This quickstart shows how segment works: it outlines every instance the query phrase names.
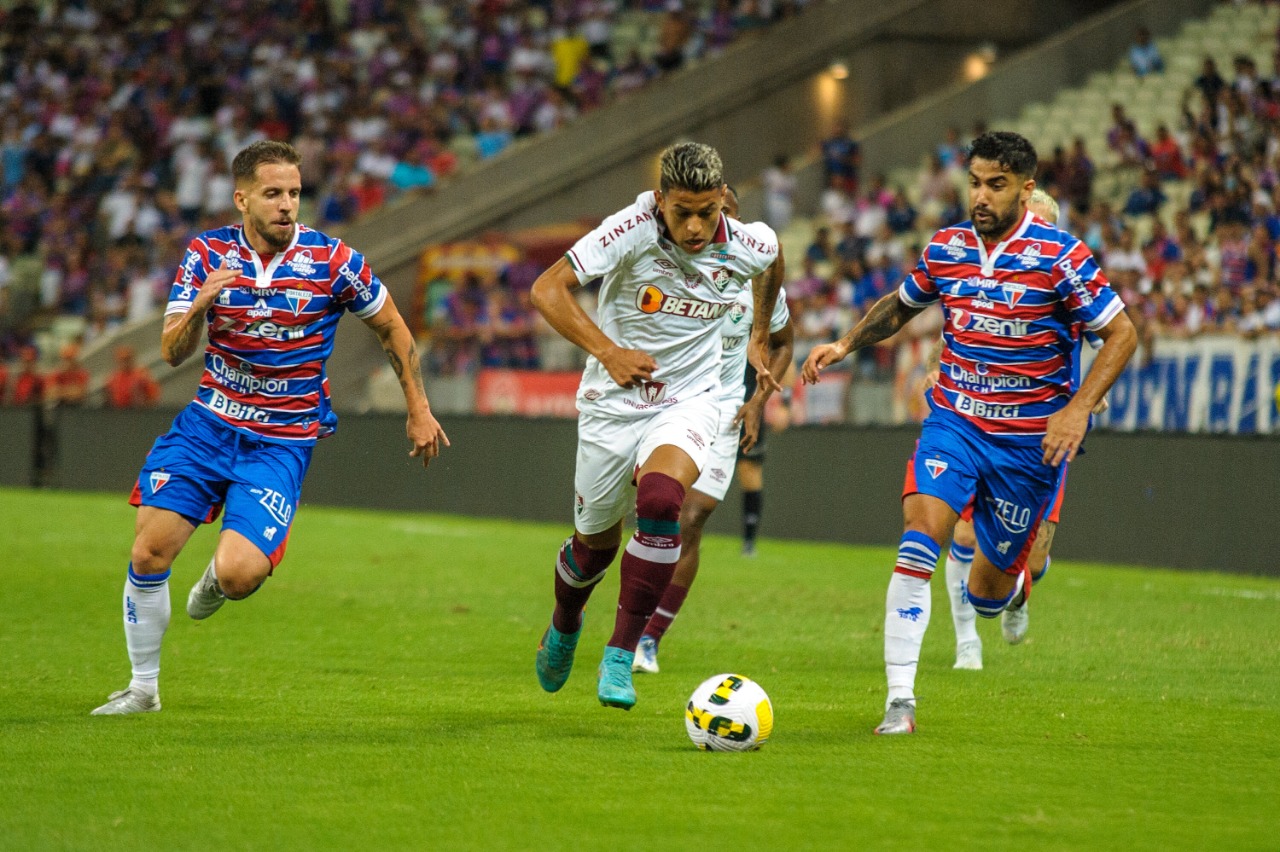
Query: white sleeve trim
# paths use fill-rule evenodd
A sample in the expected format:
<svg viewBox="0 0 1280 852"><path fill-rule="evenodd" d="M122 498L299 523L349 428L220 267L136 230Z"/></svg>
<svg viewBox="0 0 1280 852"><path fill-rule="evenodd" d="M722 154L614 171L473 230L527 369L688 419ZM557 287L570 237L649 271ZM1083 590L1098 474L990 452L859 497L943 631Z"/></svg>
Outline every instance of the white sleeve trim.
<svg viewBox="0 0 1280 852"><path fill-rule="evenodd" d="M190 301L186 302L169 302L163 315L168 316L176 314L185 314L191 309L193 302Z"/></svg>
<svg viewBox="0 0 1280 852"><path fill-rule="evenodd" d="M900 300L905 304L910 307L923 309L929 307L937 301L936 298L927 302L917 302L907 295L902 284L897 291Z"/></svg>
<svg viewBox="0 0 1280 852"><path fill-rule="evenodd" d="M569 259L569 265L581 286L585 286L591 281L602 276L596 275L590 275L583 270L580 258L572 247L566 251L566 255Z"/></svg>
<svg viewBox="0 0 1280 852"><path fill-rule="evenodd" d="M388 295L388 291L384 284L375 300L367 307L353 314L361 319L365 319L377 313L385 305Z"/></svg>
<svg viewBox="0 0 1280 852"><path fill-rule="evenodd" d="M1119 313L1125 308L1123 301L1117 295L1113 302L1095 319L1086 323L1086 327L1092 331L1095 331L1105 326Z"/></svg>

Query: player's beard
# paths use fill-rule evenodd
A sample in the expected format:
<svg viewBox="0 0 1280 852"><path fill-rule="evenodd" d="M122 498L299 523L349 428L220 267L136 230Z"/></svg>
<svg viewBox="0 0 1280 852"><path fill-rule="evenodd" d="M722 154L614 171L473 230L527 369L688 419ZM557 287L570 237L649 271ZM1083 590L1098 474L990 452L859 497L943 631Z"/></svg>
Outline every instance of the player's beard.
<svg viewBox="0 0 1280 852"><path fill-rule="evenodd" d="M1004 216L995 217L990 226L980 228L978 224L976 207L970 210L970 218L976 231L980 236L989 241L997 239L1012 229L1013 225L1020 219L1020 211L1016 202L1010 207ZM994 210L987 208L985 212L994 214Z"/></svg>
<svg viewBox="0 0 1280 852"><path fill-rule="evenodd" d="M291 221L287 231L280 237L278 227L275 223L256 217L251 217L251 225L257 233L274 251L278 252L286 249L292 239L296 224Z"/></svg>

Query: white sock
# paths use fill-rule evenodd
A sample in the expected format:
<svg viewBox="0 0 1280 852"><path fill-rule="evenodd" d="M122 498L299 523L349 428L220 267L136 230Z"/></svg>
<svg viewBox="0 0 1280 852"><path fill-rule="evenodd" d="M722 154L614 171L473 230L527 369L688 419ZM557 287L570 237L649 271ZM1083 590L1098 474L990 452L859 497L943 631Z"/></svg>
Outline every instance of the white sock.
<svg viewBox="0 0 1280 852"><path fill-rule="evenodd" d="M957 646L967 642L980 640L976 627L977 613L967 598L967 585L973 557L971 549L963 549L958 553L954 544L948 553L945 565L946 586L950 600ZM964 556L967 550L968 559L958 558Z"/></svg>
<svg viewBox="0 0 1280 852"><path fill-rule="evenodd" d="M928 624L931 607L930 587L928 580L895 571L892 575L886 599L885 638L885 658L888 693L886 705L897 699L914 699L914 685L922 643Z"/></svg>
<svg viewBox="0 0 1280 852"><path fill-rule="evenodd" d="M130 687L152 694L157 693L161 643L170 620L171 609L168 588L169 569L157 575L137 575L131 565L124 588L124 627L127 647L132 667Z"/></svg>

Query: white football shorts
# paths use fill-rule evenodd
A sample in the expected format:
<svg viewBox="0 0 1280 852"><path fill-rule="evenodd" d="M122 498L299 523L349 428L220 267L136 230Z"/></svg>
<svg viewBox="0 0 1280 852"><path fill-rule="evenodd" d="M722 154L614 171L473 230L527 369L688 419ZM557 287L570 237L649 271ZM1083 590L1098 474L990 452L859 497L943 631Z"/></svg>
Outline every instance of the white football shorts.
<svg viewBox="0 0 1280 852"><path fill-rule="evenodd" d="M655 449L665 445L678 447L690 456L700 471L705 469L719 421L719 409L715 393L707 392L662 409L643 419L624 419L580 413L578 421L578 445L576 458L574 520L576 530L585 535L606 531L624 517L634 504L636 492L635 476Z"/></svg>
<svg viewBox="0 0 1280 852"><path fill-rule="evenodd" d="M741 426L732 423L739 407L724 407L720 414L719 428L712 444L706 466L702 469L699 477L692 487L696 490L718 501L723 501L732 481L735 470L741 432Z"/></svg>

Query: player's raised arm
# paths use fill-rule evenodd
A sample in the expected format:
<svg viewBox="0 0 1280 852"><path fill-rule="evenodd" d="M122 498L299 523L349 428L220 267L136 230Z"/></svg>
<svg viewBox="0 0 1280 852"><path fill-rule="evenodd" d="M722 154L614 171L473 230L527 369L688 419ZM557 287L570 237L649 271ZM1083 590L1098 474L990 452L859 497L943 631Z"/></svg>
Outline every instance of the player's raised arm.
<svg viewBox="0 0 1280 852"><path fill-rule="evenodd" d="M785 274L785 266L781 244L779 244L777 257L764 273L753 279L754 320L748 347L748 361L757 372L757 387L771 392L783 390L776 376L781 375L771 370L771 355L773 348L770 335L770 325L775 305Z"/></svg>
<svg viewBox="0 0 1280 852"><path fill-rule="evenodd" d="M196 348L202 331L205 314L218 296L224 286L237 278L240 274L238 270L224 267L211 272L201 286L189 309L185 313L168 315L165 320L161 336L161 355L167 363L176 367L192 355Z"/></svg>
<svg viewBox="0 0 1280 852"><path fill-rule="evenodd" d="M639 350L622 348L609 338L591 319L574 298L573 291L580 286L577 275L567 259L562 258L534 281L531 292L531 303L558 333L596 358L620 387L630 388L651 378L658 365L649 354Z"/></svg>
<svg viewBox="0 0 1280 852"><path fill-rule="evenodd" d="M409 456L421 457L424 468L440 453L441 445L450 446L449 439L431 412L423 383L420 361L412 335L389 294L379 311L363 320L377 336L402 388L408 412L406 434L412 445Z"/></svg>
<svg viewBox="0 0 1280 852"><path fill-rule="evenodd" d="M1065 407L1048 418L1042 444L1044 451L1043 462L1057 467L1063 461L1072 462L1087 431L1090 413L1097 408L1137 348L1137 332L1132 322L1124 311L1120 311L1105 325L1093 331L1104 342L1087 375L1076 393Z"/></svg>
<svg viewBox="0 0 1280 852"><path fill-rule="evenodd" d="M849 332L836 342L815 347L810 353L802 369L802 380L808 384L815 384L822 369L843 359L853 352L891 337L922 311L923 307L914 307L907 304L900 298L899 291L895 290L880 298L860 321Z"/></svg>

